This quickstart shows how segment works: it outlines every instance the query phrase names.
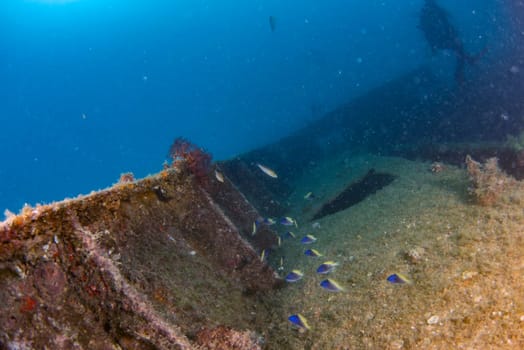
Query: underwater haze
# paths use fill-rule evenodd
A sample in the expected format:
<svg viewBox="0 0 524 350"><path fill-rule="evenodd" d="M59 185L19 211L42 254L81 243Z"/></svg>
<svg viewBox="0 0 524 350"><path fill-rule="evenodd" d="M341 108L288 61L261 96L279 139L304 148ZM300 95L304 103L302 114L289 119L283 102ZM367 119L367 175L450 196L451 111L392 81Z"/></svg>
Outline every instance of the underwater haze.
<svg viewBox="0 0 524 350"><path fill-rule="evenodd" d="M417 25L423 0L346 1L338 0L267 1L197 0L172 1L102 0L3 0L0 4L0 116L2 124L0 143L5 153L0 171L0 207L16 211L25 203L48 202L106 187L117 181L121 173L131 171L138 177L159 171L174 137L183 136L209 151L215 159L227 159L287 136L370 89L423 65L428 65L446 81L453 85L453 57L445 53L433 54ZM468 51L478 52L487 45L502 45L498 2L485 0L465 1L441 0L440 4L453 15Z"/></svg>

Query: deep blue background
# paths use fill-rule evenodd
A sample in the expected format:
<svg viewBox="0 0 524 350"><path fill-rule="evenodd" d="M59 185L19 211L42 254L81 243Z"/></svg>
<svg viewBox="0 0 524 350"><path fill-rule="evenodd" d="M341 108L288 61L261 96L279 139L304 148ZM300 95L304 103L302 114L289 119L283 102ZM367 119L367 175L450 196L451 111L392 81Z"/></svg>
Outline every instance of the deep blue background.
<svg viewBox="0 0 524 350"><path fill-rule="evenodd" d="M158 172L174 137L183 136L209 150L216 159L224 159L276 140L338 105L380 83L427 62L444 75L452 75L453 57L444 53L433 57L416 25L423 0L367 0L237 1L188 0L166 1L110 0L42 1L1 0L0 7L0 120L2 124L0 144L4 152L0 170L0 207L16 211L25 203L47 202L105 187L117 181L121 172L132 171L139 177ZM469 49L476 50L495 40L500 28L497 4L489 0L465 1L441 0L441 4L451 11ZM276 30L271 32L268 19L270 15L276 17Z"/></svg>

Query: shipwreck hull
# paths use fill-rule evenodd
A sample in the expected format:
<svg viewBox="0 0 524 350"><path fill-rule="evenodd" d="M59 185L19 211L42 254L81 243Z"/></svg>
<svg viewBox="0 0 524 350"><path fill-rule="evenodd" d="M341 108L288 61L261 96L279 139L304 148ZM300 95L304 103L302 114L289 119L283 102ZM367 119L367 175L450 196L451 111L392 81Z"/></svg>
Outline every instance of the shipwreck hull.
<svg viewBox="0 0 524 350"><path fill-rule="evenodd" d="M253 348L257 348L256 341L245 328L256 329L258 322L264 323L264 309L253 295L282 285L273 270L259 258L259 251L274 245L276 236L268 229L258 232L253 246L248 241L248 227L258 214L232 185L221 187L210 179L205 189L189 174L171 169L136 182L115 185L111 188L84 197L35 208L26 207L20 215L9 218L0 229L0 348L61 348L110 349L117 345L125 349L147 348L184 349L207 345L211 334L219 334L224 342L228 338L243 339ZM219 205L212 197L229 199Z"/></svg>

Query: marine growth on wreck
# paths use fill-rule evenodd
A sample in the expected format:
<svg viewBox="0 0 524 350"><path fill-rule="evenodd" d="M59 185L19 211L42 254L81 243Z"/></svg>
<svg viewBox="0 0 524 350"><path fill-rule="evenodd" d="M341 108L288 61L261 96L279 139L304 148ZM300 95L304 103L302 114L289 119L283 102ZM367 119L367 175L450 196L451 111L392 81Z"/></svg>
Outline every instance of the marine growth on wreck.
<svg viewBox="0 0 524 350"><path fill-rule="evenodd" d="M524 181L524 86L523 82L524 8L519 1L456 2L440 0L365 2L236 3L230 2L152 2L35 0L2 2L0 13L3 31L2 97L4 162L0 170L0 203L6 210L0 229L0 349L524 349Z"/></svg>

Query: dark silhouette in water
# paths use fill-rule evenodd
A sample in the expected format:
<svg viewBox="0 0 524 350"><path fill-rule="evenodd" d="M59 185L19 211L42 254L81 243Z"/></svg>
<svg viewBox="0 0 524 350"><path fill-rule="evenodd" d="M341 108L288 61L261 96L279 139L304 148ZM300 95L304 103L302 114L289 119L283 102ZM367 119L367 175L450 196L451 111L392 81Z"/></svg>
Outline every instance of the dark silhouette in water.
<svg viewBox="0 0 524 350"><path fill-rule="evenodd" d="M418 27L423 33L434 54L437 50L449 50L454 52L457 57L457 62L455 72L455 80L459 83L464 82L465 63L474 64L476 60L485 53L483 52L475 56L466 53L463 42L459 35L458 31L450 21L448 12L437 4L435 0L426 0L420 14Z"/></svg>
<svg viewBox="0 0 524 350"><path fill-rule="evenodd" d="M269 23L271 31L274 32L276 28L276 18L273 16L269 16Z"/></svg>

